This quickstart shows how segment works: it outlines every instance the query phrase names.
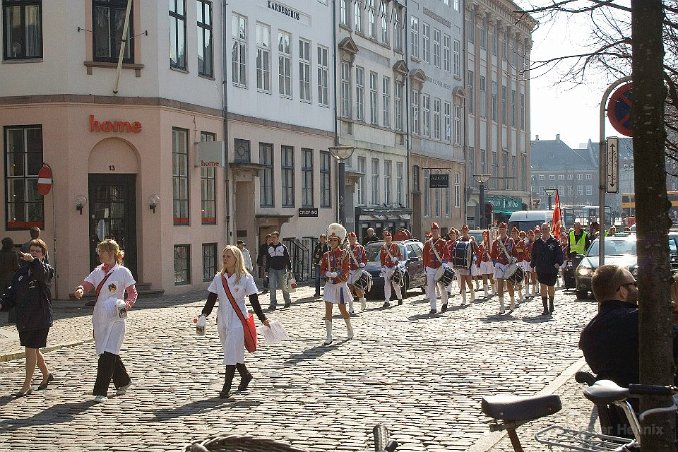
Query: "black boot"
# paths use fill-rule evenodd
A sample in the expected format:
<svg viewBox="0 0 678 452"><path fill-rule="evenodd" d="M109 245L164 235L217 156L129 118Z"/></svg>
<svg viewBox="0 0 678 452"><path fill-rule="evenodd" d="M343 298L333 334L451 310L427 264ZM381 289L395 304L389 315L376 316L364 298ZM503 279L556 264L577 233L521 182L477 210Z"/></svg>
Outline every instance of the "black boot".
<svg viewBox="0 0 678 452"><path fill-rule="evenodd" d="M552 313L553 313L554 309L554 300L555 299L551 298L549 300L549 312Z"/></svg>
<svg viewBox="0 0 678 452"><path fill-rule="evenodd" d="M221 391L219 395L221 399L227 399L230 395L230 391L232 383L236 368L234 365L227 365L225 372L225 381Z"/></svg>
<svg viewBox="0 0 678 452"><path fill-rule="evenodd" d="M241 381L238 387L238 391L243 391L247 390L249 384L253 378L252 374L249 372L244 363L238 363L236 366L241 378Z"/></svg>
<svg viewBox="0 0 678 452"><path fill-rule="evenodd" d="M541 315L548 315L549 313L547 301L547 299L546 297L542 297L543 311Z"/></svg>

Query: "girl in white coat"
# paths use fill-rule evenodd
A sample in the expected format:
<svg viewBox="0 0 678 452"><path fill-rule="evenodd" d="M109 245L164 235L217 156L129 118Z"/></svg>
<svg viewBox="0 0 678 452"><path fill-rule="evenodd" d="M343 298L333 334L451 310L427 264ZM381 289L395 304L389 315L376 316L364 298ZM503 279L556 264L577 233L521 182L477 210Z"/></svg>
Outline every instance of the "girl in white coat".
<svg viewBox="0 0 678 452"><path fill-rule="evenodd" d="M126 329L126 312L131 309L137 298L136 283L130 271L122 265L124 253L114 240L108 239L97 244L97 252L101 265L97 266L74 292L74 296L79 299L92 289L96 287L96 300L92 320L96 351L99 356L96 380L93 393L97 402L106 401L108 388L112 379L117 391L116 396L124 395L131 384L131 380L119 355ZM128 298L124 302L125 294Z"/></svg>
<svg viewBox="0 0 678 452"><path fill-rule="evenodd" d="M218 334L224 351L225 381L220 394L220 398L229 398L233 378L237 367L241 380L237 391L245 391L253 378L244 363L244 332L242 323L235 311L225 291L224 284L227 284L235 302L245 318L249 316L245 301L247 296L256 314L263 324L268 326L269 322L263 312L258 300L258 291L253 278L244 266L242 251L236 246L228 245L222 250L222 270L216 274L208 289L209 295L201 316L206 317L210 314L217 300L219 300L217 319Z"/></svg>

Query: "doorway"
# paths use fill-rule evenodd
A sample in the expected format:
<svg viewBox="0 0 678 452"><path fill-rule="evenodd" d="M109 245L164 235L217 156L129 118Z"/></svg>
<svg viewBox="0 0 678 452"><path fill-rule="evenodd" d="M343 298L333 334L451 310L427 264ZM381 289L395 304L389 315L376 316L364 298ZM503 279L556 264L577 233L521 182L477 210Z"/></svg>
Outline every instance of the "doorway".
<svg viewBox="0 0 678 452"><path fill-rule="evenodd" d="M90 269L99 265L96 247L99 242L105 239L114 239L124 251L124 264L131 272L136 280L137 278L136 201L136 174L89 174L88 181L89 191L89 210L90 214L89 227Z"/></svg>

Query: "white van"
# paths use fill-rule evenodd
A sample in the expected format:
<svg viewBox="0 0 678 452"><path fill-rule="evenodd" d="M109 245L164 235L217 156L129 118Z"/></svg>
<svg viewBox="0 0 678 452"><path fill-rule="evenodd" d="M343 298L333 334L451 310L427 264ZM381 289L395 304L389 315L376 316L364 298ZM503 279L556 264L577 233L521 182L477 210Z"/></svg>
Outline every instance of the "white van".
<svg viewBox="0 0 678 452"><path fill-rule="evenodd" d="M531 210L527 211L516 211L511 214L508 226L508 232L515 226L522 231L526 231L529 229L533 229L537 226L539 226L544 223L551 223L553 211L549 210Z"/></svg>

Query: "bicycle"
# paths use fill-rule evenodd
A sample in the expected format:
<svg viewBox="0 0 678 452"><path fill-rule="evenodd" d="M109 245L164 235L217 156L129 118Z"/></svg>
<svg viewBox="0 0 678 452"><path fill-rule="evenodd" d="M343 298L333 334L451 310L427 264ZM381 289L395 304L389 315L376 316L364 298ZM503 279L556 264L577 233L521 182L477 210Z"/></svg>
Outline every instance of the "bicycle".
<svg viewBox="0 0 678 452"><path fill-rule="evenodd" d="M542 444L586 452L621 451L640 451L640 423L628 399L643 395L672 395L678 392L678 388L671 386L633 384L627 388L623 388L608 380L599 380L584 390L584 396L599 407L614 405L620 407L624 413L633 433L633 439L565 428L557 425L548 426L535 434L535 439ZM539 396L524 396L502 395L482 397L481 409L485 415L493 418L494 422L490 424L490 431L506 430L515 452L524 452L516 431L519 426L540 418L551 415L561 410L562 404L559 395L554 394ZM639 415L641 420L650 415L662 412L676 411L678 408L674 402L671 406L647 410ZM576 378L580 383L585 381Z"/></svg>

